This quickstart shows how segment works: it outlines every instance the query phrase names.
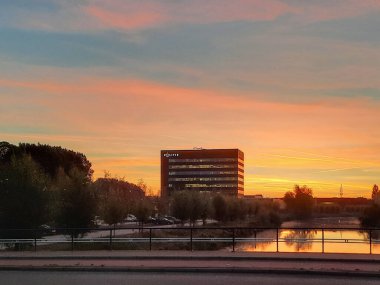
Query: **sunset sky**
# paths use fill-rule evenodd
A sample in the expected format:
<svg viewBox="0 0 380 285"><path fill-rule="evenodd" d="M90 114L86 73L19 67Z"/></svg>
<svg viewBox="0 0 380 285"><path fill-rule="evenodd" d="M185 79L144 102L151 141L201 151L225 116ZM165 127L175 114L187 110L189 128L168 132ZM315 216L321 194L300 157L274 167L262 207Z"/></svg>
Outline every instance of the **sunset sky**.
<svg viewBox="0 0 380 285"><path fill-rule="evenodd" d="M292 189L294 184L308 184L317 196L337 196L342 183L345 197L370 196L373 183L380 183L380 0L322 0L318 1L284 0L22 0L0 0L0 141L40 143L56 145L83 152L92 163L96 177L103 176L104 169L135 184L141 177L157 193L160 185L160 149L223 148L240 148L245 154L245 193L277 198Z"/></svg>

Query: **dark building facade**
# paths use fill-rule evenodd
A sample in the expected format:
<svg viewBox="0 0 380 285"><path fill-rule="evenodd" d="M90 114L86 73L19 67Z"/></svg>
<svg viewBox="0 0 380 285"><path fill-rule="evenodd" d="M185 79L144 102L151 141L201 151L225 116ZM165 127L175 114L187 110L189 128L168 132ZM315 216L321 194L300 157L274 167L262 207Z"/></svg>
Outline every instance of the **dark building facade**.
<svg viewBox="0 0 380 285"><path fill-rule="evenodd" d="M244 153L238 149L196 149L192 150L161 150L161 197L169 197L175 191L185 190L194 191L205 191L216 192L238 197L244 196Z"/></svg>

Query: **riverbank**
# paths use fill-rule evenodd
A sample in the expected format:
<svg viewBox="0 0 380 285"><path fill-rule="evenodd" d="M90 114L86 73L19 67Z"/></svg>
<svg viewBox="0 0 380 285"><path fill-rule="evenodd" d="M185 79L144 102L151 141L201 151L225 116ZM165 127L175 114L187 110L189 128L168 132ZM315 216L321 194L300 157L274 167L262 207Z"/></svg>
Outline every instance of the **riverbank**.
<svg viewBox="0 0 380 285"><path fill-rule="evenodd" d="M283 222L281 225L282 228L305 227L312 228L360 228L361 226L360 221L358 217L336 216L332 217L317 217L307 220L292 220Z"/></svg>

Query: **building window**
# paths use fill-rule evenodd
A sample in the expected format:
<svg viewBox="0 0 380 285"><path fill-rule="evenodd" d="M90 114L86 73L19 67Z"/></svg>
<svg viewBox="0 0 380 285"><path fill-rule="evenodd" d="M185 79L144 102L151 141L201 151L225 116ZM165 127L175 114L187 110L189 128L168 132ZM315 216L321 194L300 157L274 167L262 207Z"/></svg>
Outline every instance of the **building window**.
<svg viewBox="0 0 380 285"><path fill-rule="evenodd" d="M215 165L212 164L204 164L200 165L169 165L169 169L199 169L216 168L236 168L236 165L234 164Z"/></svg>
<svg viewBox="0 0 380 285"><path fill-rule="evenodd" d="M198 176L205 175L233 175L238 174L238 171L169 171L169 175L171 176L176 175L200 175Z"/></svg>
<svg viewBox="0 0 380 285"><path fill-rule="evenodd" d="M177 162L182 162L189 163L193 162L197 163L212 162L237 162L238 160L235 158L204 158L200 159L169 159L169 163L172 162L176 163ZM240 158L239 161L242 161L243 162Z"/></svg>
<svg viewBox="0 0 380 285"><path fill-rule="evenodd" d="M192 178L186 177L184 178L169 178L168 181L173 182L184 182L201 181L237 181L238 179L237 177L204 177ZM242 179L240 178L239 178L240 181Z"/></svg>

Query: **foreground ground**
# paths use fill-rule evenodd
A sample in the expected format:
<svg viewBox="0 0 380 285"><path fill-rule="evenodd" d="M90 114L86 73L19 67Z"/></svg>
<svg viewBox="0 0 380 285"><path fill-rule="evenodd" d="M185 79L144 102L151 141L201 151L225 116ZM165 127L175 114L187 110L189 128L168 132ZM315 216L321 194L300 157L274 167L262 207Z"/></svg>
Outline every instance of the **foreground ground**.
<svg viewBox="0 0 380 285"><path fill-rule="evenodd" d="M302 275L250 274L228 274L224 273L218 274L205 273L201 274L193 273L147 273L125 272L32 272L28 271L12 272L7 271L0 274L0 284L15 285L42 285L46 284L63 285L84 285L88 284L95 285L103 285L116 284L121 285L128 284L151 285L161 284L170 285L178 284L185 285L192 284L203 285L226 284L231 285L235 284L244 285L248 284L273 285L277 284L286 285L301 285L305 284L312 285L323 285L327 284L336 285L340 284L349 285L366 285L379 284L379 280L375 278L363 277L314 276Z"/></svg>

